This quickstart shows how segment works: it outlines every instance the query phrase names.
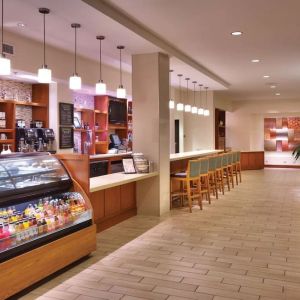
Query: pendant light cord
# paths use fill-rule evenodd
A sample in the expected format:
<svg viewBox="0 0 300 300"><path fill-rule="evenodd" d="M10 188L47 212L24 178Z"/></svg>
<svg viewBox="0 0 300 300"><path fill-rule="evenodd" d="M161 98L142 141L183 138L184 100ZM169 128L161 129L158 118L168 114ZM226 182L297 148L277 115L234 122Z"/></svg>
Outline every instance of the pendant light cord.
<svg viewBox="0 0 300 300"><path fill-rule="evenodd" d="M99 68L100 82L102 82L102 42L100 38L100 47L99 56L100 64Z"/></svg>
<svg viewBox="0 0 300 300"><path fill-rule="evenodd" d="M77 27L75 27L75 74L77 77Z"/></svg>
<svg viewBox="0 0 300 300"><path fill-rule="evenodd" d="M44 58L44 67L46 67L46 40L45 42L46 38L46 32L45 34L46 29L44 28L46 28L45 21L46 23L45 18L45 14L43 14L44 29L43 27L44 31L43 33L44 35L44 44L43 42L44 50L44 54L43 52Z"/></svg>
<svg viewBox="0 0 300 300"><path fill-rule="evenodd" d="M180 97L179 101L181 102L182 100L181 87L181 76L177 76L179 77L179 97Z"/></svg>
<svg viewBox="0 0 300 300"><path fill-rule="evenodd" d="M200 104L200 108L202 108L202 98L201 94L202 90L202 85L199 85L199 89L200 87L199 92Z"/></svg>
<svg viewBox="0 0 300 300"><path fill-rule="evenodd" d="M3 47L4 49L3 45L4 41L4 26L3 28L4 24L3 26L4 22L4 3L3 5L4 0L2 0L2 15L1 24L2 28L1 37L1 52L2 56L4 56Z"/></svg>
<svg viewBox="0 0 300 300"><path fill-rule="evenodd" d="M122 81L122 58L121 53L122 49L120 47L119 51L120 49L120 55L119 53L120 57L120 85L123 86Z"/></svg>
<svg viewBox="0 0 300 300"><path fill-rule="evenodd" d="M193 94L194 100L194 106L196 106L196 98L195 94L196 92L195 87L196 83L194 83L194 96Z"/></svg>
<svg viewBox="0 0 300 300"><path fill-rule="evenodd" d="M207 87L205 88L206 90L206 100L205 107L207 110Z"/></svg>

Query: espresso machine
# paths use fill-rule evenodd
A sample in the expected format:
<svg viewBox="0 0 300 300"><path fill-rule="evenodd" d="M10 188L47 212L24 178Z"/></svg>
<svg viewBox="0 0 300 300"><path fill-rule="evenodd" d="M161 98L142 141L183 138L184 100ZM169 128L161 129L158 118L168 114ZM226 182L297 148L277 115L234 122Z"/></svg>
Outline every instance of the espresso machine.
<svg viewBox="0 0 300 300"><path fill-rule="evenodd" d="M43 139L44 151L51 152L49 153L54 153L56 152L54 148L54 143L55 137L54 130L50 128L42 128L37 130L42 130L43 134Z"/></svg>

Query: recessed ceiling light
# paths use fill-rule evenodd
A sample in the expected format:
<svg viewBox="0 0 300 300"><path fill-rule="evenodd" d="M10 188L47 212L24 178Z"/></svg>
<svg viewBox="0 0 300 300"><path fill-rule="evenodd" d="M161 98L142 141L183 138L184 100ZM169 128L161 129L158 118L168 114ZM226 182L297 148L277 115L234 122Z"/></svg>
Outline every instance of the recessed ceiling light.
<svg viewBox="0 0 300 300"><path fill-rule="evenodd" d="M252 59L251 62L256 63L260 62L260 59Z"/></svg>
<svg viewBox="0 0 300 300"><path fill-rule="evenodd" d="M279 96L280 96L280 93L277 93L274 95Z"/></svg>
<svg viewBox="0 0 300 300"><path fill-rule="evenodd" d="M27 27L26 26L26 24L22 22L18 22L20 23L17 23L17 26L21 28Z"/></svg>
<svg viewBox="0 0 300 300"><path fill-rule="evenodd" d="M275 89L276 87L276 85L270 85L271 90L272 89Z"/></svg>
<svg viewBox="0 0 300 300"><path fill-rule="evenodd" d="M270 75L264 75L263 78L270 78Z"/></svg>
<svg viewBox="0 0 300 300"><path fill-rule="evenodd" d="M243 33L240 31L235 31L230 33L232 34L230 35L235 36L241 36Z"/></svg>

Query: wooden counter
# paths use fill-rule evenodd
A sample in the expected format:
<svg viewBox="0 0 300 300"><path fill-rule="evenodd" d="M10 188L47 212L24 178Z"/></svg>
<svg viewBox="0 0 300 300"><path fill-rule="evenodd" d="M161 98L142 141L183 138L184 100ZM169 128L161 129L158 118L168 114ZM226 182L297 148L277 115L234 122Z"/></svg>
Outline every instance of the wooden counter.
<svg viewBox="0 0 300 300"><path fill-rule="evenodd" d="M241 154L241 166L242 170L256 170L263 169L264 167L264 151L246 151L248 152L242 151Z"/></svg>

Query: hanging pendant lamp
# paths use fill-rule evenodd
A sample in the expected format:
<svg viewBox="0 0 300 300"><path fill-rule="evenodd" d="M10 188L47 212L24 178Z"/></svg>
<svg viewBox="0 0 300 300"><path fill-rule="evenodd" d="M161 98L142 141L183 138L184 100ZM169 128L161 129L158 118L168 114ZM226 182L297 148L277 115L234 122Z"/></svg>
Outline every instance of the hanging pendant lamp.
<svg viewBox="0 0 300 300"><path fill-rule="evenodd" d="M192 82L194 86L193 95L194 101L191 112L193 113L191 114L196 114L198 113L198 109L196 105L196 86L195 88L197 81L194 81Z"/></svg>
<svg viewBox="0 0 300 300"><path fill-rule="evenodd" d="M52 79L52 73L51 69L48 69L46 62L46 33L45 16L50 13L50 10L47 8L39 8L39 13L43 14L43 62L42 69L41 67L38 71L38 82L41 83L51 83Z"/></svg>
<svg viewBox="0 0 300 300"><path fill-rule="evenodd" d="M202 86L204 85L200 84L199 85L199 91L200 105L198 109L198 115L204 115L204 110L202 106L202 94L201 96L202 92Z"/></svg>
<svg viewBox="0 0 300 300"><path fill-rule="evenodd" d="M0 75L10 75L11 73L11 63L10 59L6 58L3 50L4 48L4 9L4 3L3 5L4 0L1 0L2 7L1 28L1 45L0 64Z"/></svg>
<svg viewBox="0 0 300 300"><path fill-rule="evenodd" d="M169 109L174 109L175 107L175 102L172 98L171 96L172 92L171 83L171 75L173 71L174 70L169 70L169 93L170 97L169 104Z"/></svg>
<svg viewBox="0 0 300 300"><path fill-rule="evenodd" d="M106 84L103 82L102 77L102 41L106 38L103 36L97 36L96 39L99 40L100 44L99 53L99 80L97 84L96 82L96 95L106 95Z"/></svg>
<svg viewBox="0 0 300 300"><path fill-rule="evenodd" d="M205 87L206 93L205 92L206 102L204 112L204 116L209 116L210 114L210 112L207 106L207 93L208 87Z"/></svg>
<svg viewBox="0 0 300 300"><path fill-rule="evenodd" d="M69 88L72 90L77 90L81 89L81 78L77 73L77 28L78 30L81 26L81 25L77 23L73 23L72 22L71 27L74 28L75 34L75 38L74 59L75 57L74 64L75 62L74 69L74 74L69 79Z"/></svg>
<svg viewBox="0 0 300 300"><path fill-rule="evenodd" d="M176 107L177 111L182 111L184 110L184 106L182 102L180 101L182 101L181 88L181 78L183 75L181 74L176 75L178 76L179 80L179 103L177 103Z"/></svg>
<svg viewBox="0 0 300 300"><path fill-rule="evenodd" d="M118 48L120 52L119 51L120 59L120 84L118 88L117 89L117 98L120 98L125 99L126 97L126 90L123 86L122 81L122 60L121 51L126 47L119 45L121 46L117 46L117 50Z"/></svg>
<svg viewBox="0 0 300 300"><path fill-rule="evenodd" d="M185 78L186 82L187 80L186 93L187 103L189 102L189 88L188 83L190 79L191 78ZM191 112L191 106L192 105L186 104L184 107L184 111L187 112Z"/></svg>

